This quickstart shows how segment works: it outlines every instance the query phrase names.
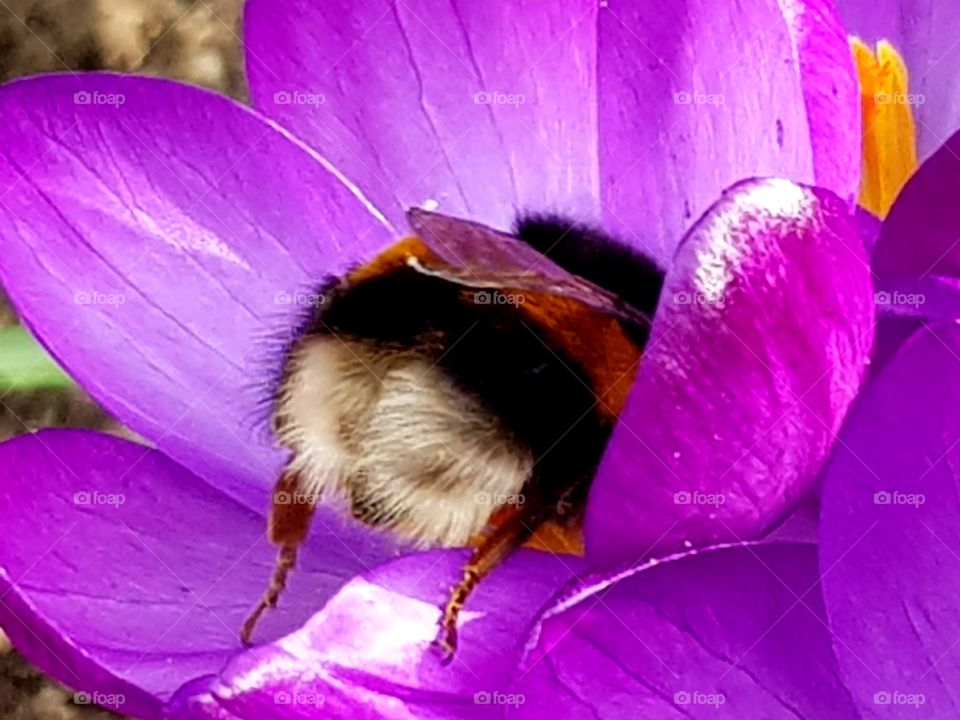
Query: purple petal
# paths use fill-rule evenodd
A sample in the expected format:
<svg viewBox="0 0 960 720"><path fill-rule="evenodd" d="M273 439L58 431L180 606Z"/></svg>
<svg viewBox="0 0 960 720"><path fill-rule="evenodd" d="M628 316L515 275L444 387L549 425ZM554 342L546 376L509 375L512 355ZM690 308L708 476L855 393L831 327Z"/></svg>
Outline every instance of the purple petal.
<svg viewBox="0 0 960 720"><path fill-rule="evenodd" d="M175 698L166 708L165 717L171 720L236 720L240 717L227 710L210 691L210 687L216 680L216 676L205 676L196 679L185 685L178 691Z"/></svg>
<svg viewBox="0 0 960 720"><path fill-rule="evenodd" d="M160 703L191 678L217 672L241 648L236 631L265 588L276 552L265 540L264 518L234 501L155 450L109 436L83 431L46 431L0 444L0 514L3 518L4 542L0 547L0 622L19 650L42 669L72 687L92 693L125 695L122 712L148 718L159 717ZM297 628L349 578L381 559L358 544L347 547L321 523L309 542L279 609L266 617L257 635L267 640Z"/></svg>
<svg viewBox="0 0 960 720"><path fill-rule="evenodd" d="M876 245L877 240L882 226L882 221L870 212L861 207L857 207L855 213L856 222L862 242L868 256L872 258Z"/></svg>
<svg viewBox="0 0 960 720"><path fill-rule="evenodd" d="M867 382L881 371L909 339L923 327L924 320L919 318L881 315L877 320L876 331L871 357Z"/></svg>
<svg viewBox="0 0 960 720"><path fill-rule="evenodd" d="M451 665L442 665L440 655L429 645L436 635L439 612L450 588L461 576L467 553L460 551L434 551L400 559L353 580L300 630L270 646L239 656L214 684L185 687L172 706L172 716L178 717L179 708L206 709L212 714L195 716L216 718L221 708L239 717L256 719L313 717L336 718L434 718L441 720L497 717L500 710L476 702L477 693L506 692L533 623L557 591L582 565L577 559L532 551L519 551L479 585L464 610L459 649Z"/></svg>
<svg viewBox="0 0 960 720"><path fill-rule="evenodd" d="M960 617L956 609L956 589L960 581L960 498L958 494L960 425L956 408L960 405L960 330L953 322L931 325L911 340L866 390L851 414L826 473L821 530L821 566L826 607L836 638L834 645L846 682L864 718L907 717L956 717L960 711L956 690L960 681Z"/></svg>
<svg viewBox="0 0 960 720"><path fill-rule="evenodd" d="M788 516L768 534L764 536L763 541L786 541L816 544L818 535L820 507L819 491L817 488L799 501Z"/></svg>
<svg viewBox="0 0 960 720"><path fill-rule="evenodd" d="M873 267L877 274L875 299L882 317L877 330L877 339L872 360L872 371L876 373L883 368L905 342L928 320L960 320L960 211L956 206L953 190L960 181L960 131L923 163L901 192L886 219L880 226L872 257ZM869 235L870 222L868 218L864 227Z"/></svg>
<svg viewBox="0 0 960 720"><path fill-rule="evenodd" d="M960 278L960 203L956 203L956 189L960 183L960 132L958 132L924 162L902 190L881 228L873 258L874 269L881 278L898 277L914 278L935 275Z"/></svg>
<svg viewBox="0 0 960 720"><path fill-rule="evenodd" d="M832 0L778 0L787 21L799 61L813 153L815 184L830 190L853 204L859 189L861 165L861 134L860 97L857 73L836 5Z"/></svg>
<svg viewBox="0 0 960 720"><path fill-rule="evenodd" d="M887 275L875 278L875 301L877 305L878 320L871 360L870 374L875 375L881 370L900 348L922 325L922 319L930 317L946 317L956 309L957 314L952 317L960 317L960 295L955 298L949 279L934 277L919 279L915 275L902 277ZM856 220L867 254L873 261L883 222L865 209L857 207ZM912 253L916 238L911 235L904 248ZM902 293L904 302L891 303L898 293ZM927 305L927 295L933 295L937 301ZM923 296L923 303L916 303L917 293ZM895 240L893 245L903 245L903 239ZM917 288L917 283L928 287ZM899 270L893 267L895 273Z"/></svg>
<svg viewBox="0 0 960 720"><path fill-rule="evenodd" d="M909 71L911 99L917 123L918 149L921 157L927 157L960 128L960 86L956 81L960 63L960 46L957 42L957 29L960 24L960 4L942 0L887 0L878 3L871 0L838 0L837 4L848 33L859 37L871 44L884 39L889 40L902 55Z"/></svg>
<svg viewBox="0 0 960 720"><path fill-rule="evenodd" d="M191 470L259 509L280 458L263 431L259 408L277 371L278 343L304 309L294 295L389 241L391 234L328 165L253 112L217 95L167 81L99 74L40 77L7 85L0 92L0 198L0 278L33 331L89 392L125 423Z"/></svg>
<svg viewBox="0 0 960 720"><path fill-rule="evenodd" d="M599 563L633 561L646 554L679 551L684 545L753 538L778 519L811 487L864 373L872 339L874 310L869 270L857 232L844 203L826 191L798 186L785 180L751 180L732 188L699 222L682 243L667 278L651 337L637 379L596 477L587 510L586 535L588 556Z"/></svg>
<svg viewBox="0 0 960 720"><path fill-rule="evenodd" d="M859 98L845 40L829 32L832 22L818 26L807 17L826 17L820 3L793 3L785 16L776 3L688 2L669 3L609 3L609 10L600 13L599 100L601 183L607 223L626 237L635 237L665 263L671 261L676 244L694 221L711 206L723 189L748 176L778 176L806 182L819 178L846 199L854 194L859 173ZM831 173L827 159L811 157L811 136L819 153L828 149L837 170ZM831 72L838 92L834 97L827 89ZM828 115L808 119L807 110ZM817 64L825 64L829 70L815 71Z"/></svg>
<svg viewBox="0 0 960 720"><path fill-rule="evenodd" d="M501 701L520 705L513 717L561 720L595 717L607 720L643 718L768 718L849 719L855 716L848 694L840 681L826 625L818 581L815 545L778 543L766 545L722 548L681 557L626 573L619 578L593 585L547 613L517 683Z"/></svg>
<svg viewBox="0 0 960 720"><path fill-rule="evenodd" d="M347 0L293 0L280 4L266 0L253 0L246 5L247 66L254 106L296 132L344 171L399 228L404 209L435 201L443 214L465 217L501 229L510 228L517 208L556 209L578 215L590 211L597 198L595 83L597 3L593 0L566 0L535 5L429 0L354 2Z"/></svg>
<svg viewBox="0 0 960 720"><path fill-rule="evenodd" d="M859 99L848 48L830 8L819 0L790 3L788 11L758 0L738 4L686 2L663 5L579 0L535 4L416 0L397 4L293 1L282 4L253 0L247 5L248 67L253 103L331 158L398 226L403 209L435 201L443 214L466 217L503 230L511 225L516 210L555 210L580 219L598 220L668 262L679 237L724 188L746 176L762 174L818 181L846 197L853 196L859 174Z"/></svg>
<svg viewBox="0 0 960 720"><path fill-rule="evenodd" d="M925 276L921 278L887 278L877 280L875 298L878 308L885 316L921 318L935 320L949 320L960 319L960 277Z"/></svg>

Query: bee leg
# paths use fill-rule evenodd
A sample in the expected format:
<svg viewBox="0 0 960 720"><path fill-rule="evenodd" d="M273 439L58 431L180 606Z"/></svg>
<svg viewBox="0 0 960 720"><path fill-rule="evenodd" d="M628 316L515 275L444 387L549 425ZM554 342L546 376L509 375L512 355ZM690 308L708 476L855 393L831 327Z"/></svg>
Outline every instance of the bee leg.
<svg viewBox="0 0 960 720"><path fill-rule="evenodd" d="M275 488L268 527L268 536L271 542L280 546L268 587L263 596L244 622L240 631L240 640L245 646L250 646L253 632L259 620L267 609L274 608L285 587L290 572L295 566L299 547L308 532L315 507L313 499L302 495L298 490L299 481L296 475L287 471L282 474Z"/></svg>
<svg viewBox="0 0 960 720"><path fill-rule="evenodd" d="M286 581L290 571L295 565L297 554L297 545L291 544L284 544L279 551L268 588L259 602L246 619L241 627L240 636L241 642L248 647L252 645L252 634L258 622L267 609L275 608L278 600L286 585Z"/></svg>
<svg viewBox="0 0 960 720"><path fill-rule="evenodd" d="M444 664L449 664L457 647L457 626L460 612L469 595L482 579L486 576L516 548L523 544L540 523L530 514L515 508L508 518L481 542L474 550L470 559L464 568L462 579L452 587L439 622L440 629L434 643L440 650L444 658Z"/></svg>

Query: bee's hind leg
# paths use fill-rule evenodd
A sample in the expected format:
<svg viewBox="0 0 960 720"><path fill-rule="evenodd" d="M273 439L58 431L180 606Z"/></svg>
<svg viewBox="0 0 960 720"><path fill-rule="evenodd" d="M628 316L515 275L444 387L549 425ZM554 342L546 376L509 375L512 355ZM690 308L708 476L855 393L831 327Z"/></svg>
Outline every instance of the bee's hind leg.
<svg viewBox="0 0 960 720"><path fill-rule="evenodd" d="M268 538L280 548L271 576L269 585L263 596L244 622L240 631L240 641L247 646L252 645L252 635L258 622L266 610L276 607L277 602L285 587L290 572L295 566L299 547L308 533L315 506L314 498L303 496L299 490L298 480L297 476L285 471L275 487L269 520Z"/></svg>
<svg viewBox="0 0 960 720"><path fill-rule="evenodd" d="M510 508L508 517L476 546L470 559L464 567L462 579L452 587L439 622L440 629L434 643L443 654L445 664L450 662L457 648L458 637L457 630L459 615L468 597L478 584L515 549L523 544L533 533L541 521L519 508Z"/></svg>

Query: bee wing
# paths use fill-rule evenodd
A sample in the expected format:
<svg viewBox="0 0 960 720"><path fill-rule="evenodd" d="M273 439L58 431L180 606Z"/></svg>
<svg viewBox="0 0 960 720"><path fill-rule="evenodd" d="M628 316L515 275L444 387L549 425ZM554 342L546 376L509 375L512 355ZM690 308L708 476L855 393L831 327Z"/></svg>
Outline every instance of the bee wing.
<svg viewBox="0 0 960 720"><path fill-rule="evenodd" d="M574 299L599 312L637 324L649 324L649 317L614 294L587 280L562 268L547 257L513 236L470 221L415 208L408 211L407 216L411 229L429 248L438 259L411 263L419 271L466 287L477 288L504 288L555 295Z"/></svg>

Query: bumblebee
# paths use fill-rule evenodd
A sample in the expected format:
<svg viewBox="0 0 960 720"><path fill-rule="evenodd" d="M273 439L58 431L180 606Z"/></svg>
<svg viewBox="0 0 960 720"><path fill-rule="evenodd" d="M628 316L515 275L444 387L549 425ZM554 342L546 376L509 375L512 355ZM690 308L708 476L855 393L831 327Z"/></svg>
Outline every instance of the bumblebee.
<svg viewBox="0 0 960 720"><path fill-rule="evenodd" d="M458 614L472 589L515 548L524 544L580 552L579 529L590 483L631 386L663 284L664 273L652 259L589 228L552 216L522 216L510 234L434 213L414 209L409 216L413 235L394 244L367 264L323 282L299 338L289 348L272 406L276 438L291 454L277 485L268 534L281 549L269 588L240 633L248 643L258 617L277 602L318 502L338 502L357 520L419 548L473 545L473 554L441 613L438 644L449 658L456 648Z"/></svg>

